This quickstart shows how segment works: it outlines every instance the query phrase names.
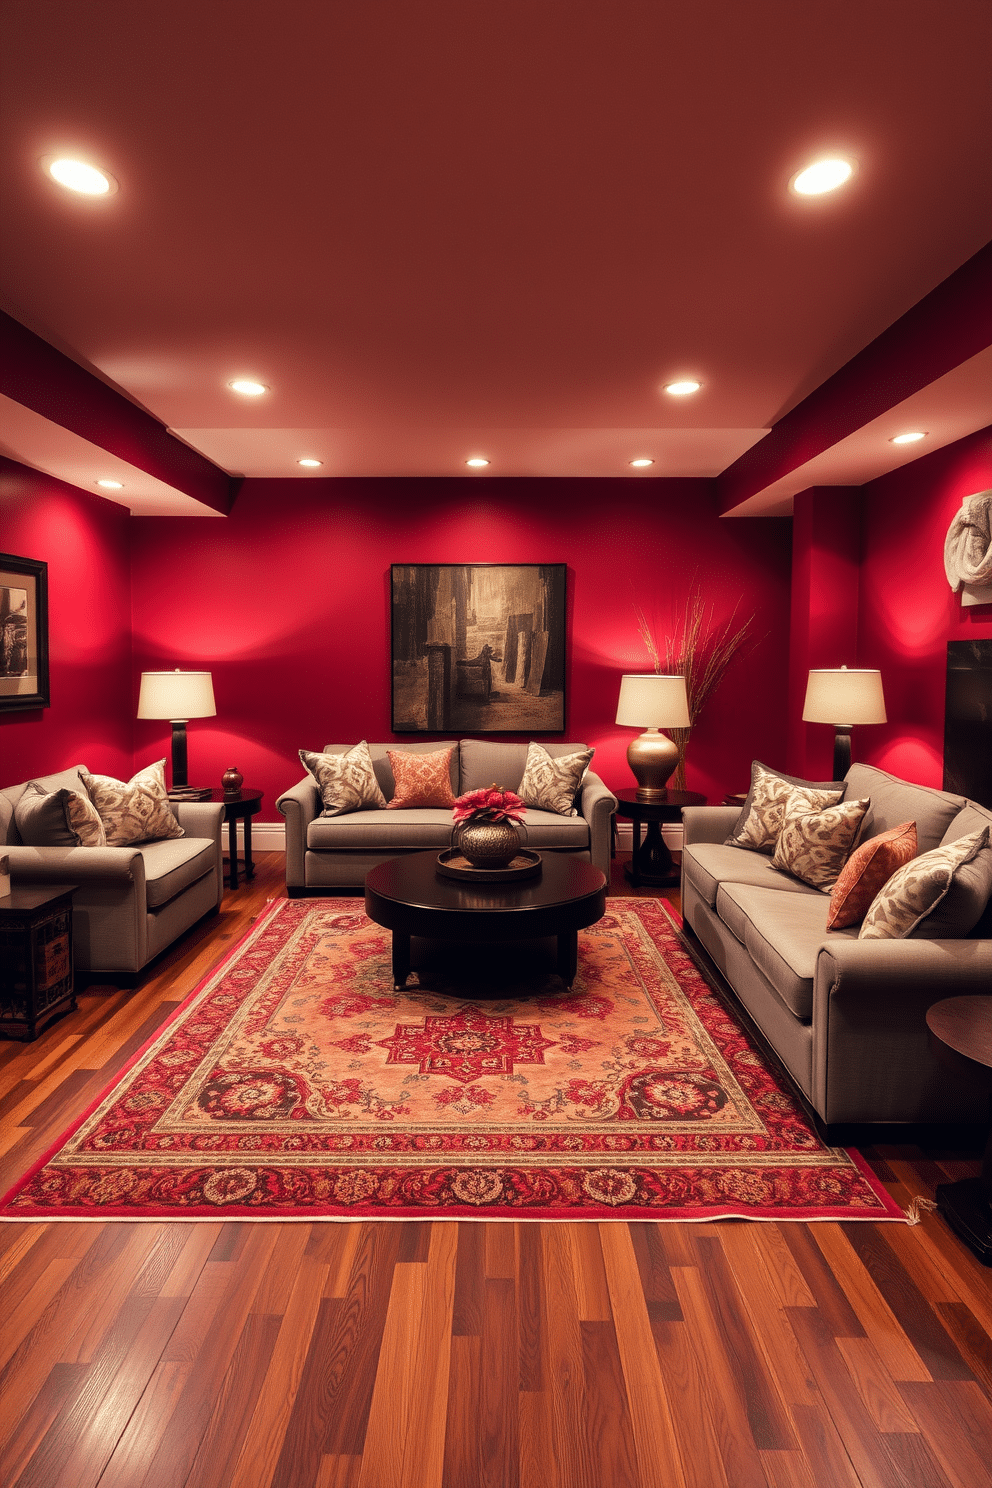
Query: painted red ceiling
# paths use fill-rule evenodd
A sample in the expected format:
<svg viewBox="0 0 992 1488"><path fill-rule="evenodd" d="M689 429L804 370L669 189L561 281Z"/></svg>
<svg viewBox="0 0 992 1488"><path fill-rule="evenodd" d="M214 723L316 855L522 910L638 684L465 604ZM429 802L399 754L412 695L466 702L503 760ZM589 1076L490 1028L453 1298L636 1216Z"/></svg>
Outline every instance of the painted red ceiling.
<svg viewBox="0 0 992 1488"><path fill-rule="evenodd" d="M115 386L215 462L238 474L299 474L286 450L323 440L324 473L378 474L408 446L413 475L463 474L462 453L491 452L493 474L529 474L537 446L573 464L560 474L622 473L636 443L657 456L652 475L716 473L992 239L992 9L987 0L748 0L609 0L293 0L175 0L153 7L128 0L5 0L0 305L13 317ZM76 152L113 172L121 189L105 201L72 198L42 175L40 156ZM854 155L856 178L834 196L803 201L787 191L791 174L822 153ZM704 383L696 398L677 402L660 391L663 382L691 372ZM225 387L236 374L258 376L272 392L248 404ZM699 429L700 441L665 433Z"/></svg>

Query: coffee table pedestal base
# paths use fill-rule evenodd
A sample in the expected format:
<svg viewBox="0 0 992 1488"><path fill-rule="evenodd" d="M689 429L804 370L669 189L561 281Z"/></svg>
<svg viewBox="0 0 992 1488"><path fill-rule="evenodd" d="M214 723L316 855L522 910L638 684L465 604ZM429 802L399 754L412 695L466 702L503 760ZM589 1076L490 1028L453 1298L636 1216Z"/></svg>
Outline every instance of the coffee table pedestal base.
<svg viewBox="0 0 992 1488"><path fill-rule="evenodd" d="M572 987L577 971L577 930L567 930L559 933L556 938L557 952L555 969L569 991ZM411 934L393 929L392 934L392 971L394 990L405 990L411 971Z"/></svg>

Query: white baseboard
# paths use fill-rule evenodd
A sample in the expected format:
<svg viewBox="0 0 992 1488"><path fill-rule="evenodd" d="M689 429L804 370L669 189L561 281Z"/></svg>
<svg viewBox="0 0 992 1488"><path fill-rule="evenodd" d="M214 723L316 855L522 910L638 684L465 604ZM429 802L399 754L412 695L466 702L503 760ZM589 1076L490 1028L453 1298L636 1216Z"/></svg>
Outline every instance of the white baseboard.
<svg viewBox="0 0 992 1488"><path fill-rule="evenodd" d="M285 823L252 821L252 850L285 852ZM683 844L683 828L681 823L662 823L662 835L666 845L672 851L681 851ZM632 852L633 838L633 824L629 821L617 821L617 849L622 852ZM238 823L238 847L243 851L243 824ZM224 828L224 842L226 847L228 839L227 827ZM644 837L644 829L642 828L642 842Z"/></svg>

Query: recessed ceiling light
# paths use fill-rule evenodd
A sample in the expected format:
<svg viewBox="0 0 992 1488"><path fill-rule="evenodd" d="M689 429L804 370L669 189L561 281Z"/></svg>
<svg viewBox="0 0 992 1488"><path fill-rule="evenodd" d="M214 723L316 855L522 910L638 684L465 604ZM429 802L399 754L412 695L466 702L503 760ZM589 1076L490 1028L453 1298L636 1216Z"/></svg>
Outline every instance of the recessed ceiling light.
<svg viewBox="0 0 992 1488"><path fill-rule="evenodd" d="M253 380L238 378L230 381L228 385L233 390L245 396L260 396L269 390L267 386Z"/></svg>
<svg viewBox="0 0 992 1488"><path fill-rule="evenodd" d="M315 458L303 457L296 462L302 467L309 468L317 468L322 466L323 462Z"/></svg>
<svg viewBox="0 0 992 1488"><path fill-rule="evenodd" d="M109 195L116 190L117 183L110 174L85 162L65 157L54 158L46 157L42 163L50 176L59 184L66 188L81 194L93 196Z"/></svg>
<svg viewBox="0 0 992 1488"><path fill-rule="evenodd" d="M472 468L480 468L488 466L490 463L489 459L482 457L472 457L466 460L466 465Z"/></svg>
<svg viewBox="0 0 992 1488"><path fill-rule="evenodd" d="M635 468L642 468L652 466L654 462L653 458L644 457L629 460L629 464Z"/></svg>
<svg viewBox="0 0 992 1488"><path fill-rule="evenodd" d="M665 391L674 396L682 396L691 394L699 390L701 384L697 381L688 379L673 382L665 386Z"/></svg>
<svg viewBox="0 0 992 1488"><path fill-rule="evenodd" d="M924 431L908 431L891 438L889 442L899 445L914 443L919 441L926 437Z"/></svg>
<svg viewBox="0 0 992 1488"><path fill-rule="evenodd" d="M112 489L116 490L123 489L123 483L117 480L109 479L100 479L95 483L99 486L106 489Z"/></svg>
<svg viewBox="0 0 992 1488"><path fill-rule="evenodd" d="M828 158L816 162L805 168L794 176L790 184L793 191L803 195L819 195L835 190L849 179L853 172L853 166L850 161L840 158Z"/></svg>

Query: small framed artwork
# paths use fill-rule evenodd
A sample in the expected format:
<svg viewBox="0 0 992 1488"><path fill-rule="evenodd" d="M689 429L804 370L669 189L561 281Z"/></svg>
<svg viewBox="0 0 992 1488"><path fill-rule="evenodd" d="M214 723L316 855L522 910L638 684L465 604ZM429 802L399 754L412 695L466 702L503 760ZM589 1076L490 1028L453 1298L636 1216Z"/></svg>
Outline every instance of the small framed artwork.
<svg viewBox="0 0 992 1488"><path fill-rule="evenodd" d="M49 707L47 563L0 552L0 713Z"/></svg>
<svg viewBox="0 0 992 1488"><path fill-rule="evenodd" d="M566 625L566 564L395 564L391 566L392 726L393 733L559 733L565 730Z"/></svg>

